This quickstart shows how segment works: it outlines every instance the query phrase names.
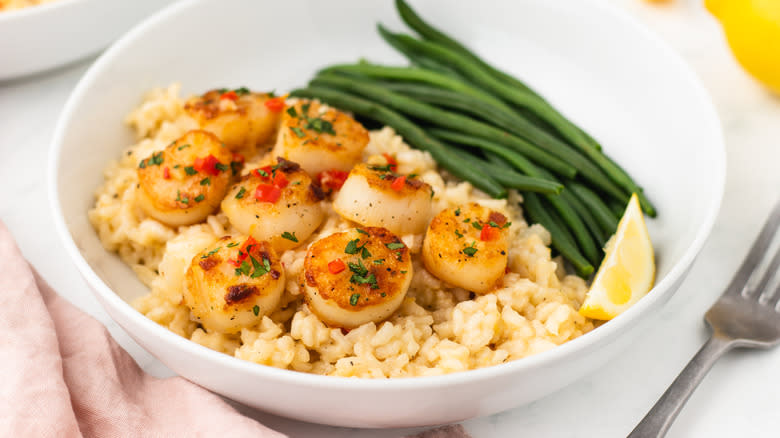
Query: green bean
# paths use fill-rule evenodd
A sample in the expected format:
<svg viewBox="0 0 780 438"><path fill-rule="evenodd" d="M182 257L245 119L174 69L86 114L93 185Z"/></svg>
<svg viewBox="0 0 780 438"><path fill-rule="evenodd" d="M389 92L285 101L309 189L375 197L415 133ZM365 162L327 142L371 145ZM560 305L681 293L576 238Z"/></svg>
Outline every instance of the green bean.
<svg viewBox="0 0 780 438"><path fill-rule="evenodd" d="M493 164L504 169L515 170L515 168L506 160L499 155L492 152L483 150L483 154L488 161Z"/></svg>
<svg viewBox="0 0 780 438"><path fill-rule="evenodd" d="M606 205L613 214L616 219L617 217L616 223L624 214L628 202L622 203L616 200L610 199L606 201Z"/></svg>
<svg viewBox="0 0 780 438"><path fill-rule="evenodd" d="M607 237L589 210L582 201L573 194L570 188L567 188L560 193L560 196L575 210L598 245L602 248L605 244L608 236ZM598 260L596 261L592 261L594 265L598 265Z"/></svg>
<svg viewBox="0 0 780 438"><path fill-rule="evenodd" d="M445 74L421 68L385 66L365 63L357 64L342 64L329 66L319 71L318 75L329 73L348 73L383 79L407 81L425 83L439 87L463 93L479 99L486 100L511 110L507 104L488 93L461 80Z"/></svg>
<svg viewBox="0 0 780 438"><path fill-rule="evenodd" d="M493 197L497 198L506 196L506 190L489 175L472 167L458 156L450 152L443 144L427 135L424 131L406 118L394 111L376 103L343 92L317 87L293 90L289 95L297 97L316 98L334 106L377 121L392 127L411 144L420 149L428 151L439 164L455 176L470 182L476 187Z"/></svg>
<svg viewBox="0 0 780 438"><path fill-rule="evenodd" d="M433 27L426 22L403 0L396 0L396 8L403 21L411 28L426 39L446 46L470 58L486 69L497 78L519 88L540 98L540 96L524 83L509 75L491 66L457 41Z"/></svg>
<svg viewBox="0 0 780 438"><path fill-rule="evenodd" d="M422 56L411 50L392 34L388 32L385 32L383 28L379 28L379 33L385 41L408 59L411 64L422 68L450 76L461 81L462 77L454 70L432 59Z"/></svg>
<svg viewBox="0 0 780 438"><path fill-rule="evenodd" d="M480 138L471 136L457 132L439 128L429 128L428 132L435 137L441 140L454 142L460 144L474 147L497 154L499 156L513 167L528 176L541 176L536 165L532 163L522 155L502 145Z"/></svg>
<svg viewBox="0 0 780 438"><path fill-rule="evenodd" d="M563 185L554 181L541 178L525 176L513 170L495 166L476 156L464 150L450 146L453 152L460 155L463 160L467 161L484 172L489 174L507 188L512 188L517 190L556 195L560 193L563 189Z"/></svg>
<svg viewBox="0 0 780 438"><path fill-rule="evenodd" d="M524 140L492 126L459 114L443 110L407 97L368 82L339 76L322 74L309 82L312 86L337 88L375 100L396 110L429 122L452 129L469 132L488 138L517 150L536 162L563 176L571 177L572 172L576 174L576 168L539 147Z"/></svg>
<svg viewBox="0 0 780 438"><path fill-rule="evenodd" d="M566 182L567 189L570 189L575 196L591 211L594 218L606 235L611 236L617 228L618 222L613 212L598 196L598 195L583 185L573 181Z"/></svg>
<svg viewBox="0 0 780 438"><path fill-rule="evenodd" d="M524 201L522 205L528 216L531 222L538 223L545 227L550 233L552 240L552 246L563 255L566 259L570 261L579 275L584 278L588 278L593 273L594 267L583 256L552 216L554 213L544 208L538 196L533 193L524 193Z"/></svg>

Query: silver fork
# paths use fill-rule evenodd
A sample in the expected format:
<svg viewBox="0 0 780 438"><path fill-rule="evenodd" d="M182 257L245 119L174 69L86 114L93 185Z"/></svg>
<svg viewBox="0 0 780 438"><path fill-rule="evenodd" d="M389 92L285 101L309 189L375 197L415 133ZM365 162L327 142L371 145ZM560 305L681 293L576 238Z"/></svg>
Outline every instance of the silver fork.
<svg viewBox="0 0 780 438"><path fill-rule="evenodd" d="M778 202L735 276L724 293L705 315L705 319L712 330L712 335L627 438L642 438L663 437L695 389L718 358L731 349L737 347L767 348L775 346L780 340L780 313L777 309L780 298L780 284L772 288L773 279L780 269L780 248L775 252L770 261L766 263L770 246L780 226L780 202ZM762 273L757 271L762 262L766 267Z"/></svg>

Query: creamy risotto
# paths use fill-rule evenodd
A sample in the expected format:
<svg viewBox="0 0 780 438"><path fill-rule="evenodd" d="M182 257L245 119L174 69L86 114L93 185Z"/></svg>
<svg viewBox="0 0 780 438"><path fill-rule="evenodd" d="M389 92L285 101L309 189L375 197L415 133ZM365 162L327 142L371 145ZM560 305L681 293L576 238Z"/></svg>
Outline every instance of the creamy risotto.
<svg viewBox="0 0 780 438"><path fill-rule="evenodd" d="M89 217L105 247L131 266L151 292L132 303L144 315L177 334L219 352L264 365L324 375L375 378L437 375L499 364L545 351L592 330L593 322L577 313L588 287L581 278L564 273L561 260L551 257L549 232L523 220L520 195L511 190L508 199L493 199L441 171L428 153L412 149L388 127L367 133L364 145L340 144L336 150L344 156L317 155L313 149L329 135L355 129L345 141L363 141L353 119L313 102L286 101L241 90L217 90L186 100L180 99L178 85L154 91L127 118L139 141L125 150L118 162L109 164ZM216 113L247 115L236 108L249 98L263 99L265 108L278 113L272 127L250 125L244 134L213 117ZM212 147L215 169L194 150ZM194 178L189 193L169 184ZM273 228L294 207L294 218L281 228ZM403 207L392 204L395 196L409 192ZM278 197L292 196L286 206L272 207ZM331 179L350 171L348 179L333 186ZM177 197L167 208L154 197ZM219 147L233 151L221 160ZM193 167L173 164L194 159ZM243 279L240 287L223 283Z"/></svg>

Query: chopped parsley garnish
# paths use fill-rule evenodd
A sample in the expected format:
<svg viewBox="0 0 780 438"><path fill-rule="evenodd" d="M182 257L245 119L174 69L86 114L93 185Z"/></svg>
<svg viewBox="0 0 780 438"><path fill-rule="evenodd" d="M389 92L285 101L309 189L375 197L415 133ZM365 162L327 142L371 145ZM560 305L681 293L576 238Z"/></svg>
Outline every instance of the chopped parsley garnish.
<svg viewBox="0 0 780 438"><path fill-rule="evenodd" d="M401 274L405 274L409 271L403 270L401 270L400 272Z"/></svg>
<svg viewBox="0 0 780 438"><path fill-rule="evenodd" d="M181 202L186 205L187 204L189 204L189 197L186 196L182 198L181 194L179 190L177 190L177 196L176 200L177 202Z"/></svg>
<svg viewBox="0 0 780 438"><path fill-rule="evenodd" d="M256 171L259 175L263 177L267 177L269 176L268 172L262 169L256 169Z"/></svg>
<svg viewBox="0 0 780 438"><path fill-rule="evenodd" d="M369 235L369 233L364 230L360 229L361 228L356 228L356 230L357 232L365 235Z"/></svg>
<svg viewBox="0 0 780 438"><path fill-rule="evenodd" d="M291 127L290 129L295 133L298 138L302 138L306 136L305 132L303 132L303 130L298 127Z"/></svg>
<svg viewBox="0 0 780 438"><path fill-rule="evenodd" d="M221 248L222 247L218 247L210 251L206 254L201 256L202 260L203 259L210 257L212 255L216 254Z"/></svg>
<svg viewBox="0 0 780 438"><path fill-rule="evenodd" d="M245 87L241 87L234 90L235 93L240 96L246 95L250 93L249 89Z"/></svg>
<svg viewBox="0 0 780 438"><path fill-rule="evenodd" d="M377 259L373 261L373 263L379 265L384 263L384 259Z"/></svg>
<svg viewBox="0 0 780 438"><path fill-rule="evenodd" d="M239 267L235 269L235 275L238 276L245 275L249 275L251 268L250 264L245 260L244 260Z"/></svg>
<svg viewBox="0 0 780 438"><path fill-rule="evenodd" d="M290 184L292 185L299 185L303 182L299 180L300 181L296 181L292 183Z"/></svg>
<svg viewBox="0 0 780 438"><path fill-rule="evenodd" d="M207 178L203 178L200 182L201 187L202 186L206 185L210 185L211 183L210 179L209 177L205 177Z"/></svg>
<svg viewBox="0 0 780 438"><path fill-rule="evenodd" d="M392 250L400 249L405 247L406 246L402 243L398 242L392 242L394 243L390 243L386 244L386 247Z"/></svg>
<svg viewBox="0 0 780 438"><path fill-rule="evenodd" d="M356 239L349 241L345 248L344 252L348 254L356 254L358 251L358 247L357 245L360 239L356 237Z"/></svg>
<svg viewBox="0 0 780 438"><path fill-rule="evenodd" d="M297 112L295 107L289 107L286 112L291 116L289 117L297 118L298 116Z"/></svg>
<svg viewBox="0 0 780 438"><path fill-rule="evenodd" d="M509 228L507 227L511 226L512 222L508 222L504 224L501 228Z"/></svg>
<svg viewBox="0 0 780 438"><path fill-rule="evenodd" d="M197 202L202 202L205 198L206 197L202 194L200 194L193 199Z"/></svg>
<svg viewBox="0 0 780 438"><path fill-rule="evenodd" d="M198 173L197 170L195 170L193 166L188 166L184 168L186 174L189 175L194 175Z"/></svg>
<svg viewBox="0 0 780 438"><path fill-rule="evenodd" d="M242 166L242 162L240 161L231 161L230 164L230 168L232 172L232 175L237 175L240 171Z"/></svg>
<svg viewBox="0 0 780 438"><path fill-rule="evenodd" d="M350 296L350 305L355 306L356 306L360 297L360 294L356 293L355 293Z"/></svg>
<svg viewBox="0 0 780 438"><path fill-rule="evenodd" d="M466 223L468 223L472 220L469 218L465 218L463 222Z"/></svg>
<svg viewBox="0 0 780 438"><path fill-rule="evenodd" d="M472 226L477 229L480 230L484 227L477 222L476 220L472 222Z"/></svg>
<svg viewBox="0 0 780 438"><path fill-rule="evenodd" d="M489 221L488 224L492 227L496 228L500 228L500 227L497 223L493 221Z"/></svg>
<svg viewBox="0 0 780 438"><path fill-rule="evenodd" d="M228 248L232 248L240 245L236 242L232 242L227 245Z"/></svg>
<svg viewBox="0 0 780 438"><path fill-rule="evenodd" d="M464 236L457 228L455 231L455 235L459 238L462 238Z"/></svg>
<svg viewBox="0 0 780 438"><path fill-rule="evenodd" d="M305 128L310 129L316 132L321 133L325 133L329 134L334 135L336 134L333 128L332 123L328 121L318 117L319 118L307 118Z"/></svg>
<svg viewBox="0 0 780 438"><path fill-rule="evenodd" d="M229 166L219 162L217 162L214 166L217 170L221 171L225 171L229 169Z"/></svg>
<svg viewBox="0 0 780 438"><path fill-rule="evenodd" d="M393 165L387 164L382 166L374 165L375 166L370 166L370 169L375 171L382 172L390 172Z"/></svg>
<svg viewBox="0 0 780 438"><path fill-rule="evenodd" d="M180 151L186 148L190 147L190 144L185 144L180 146L176 149Z"/></svg>
<svg viewBox="0 0 780 438"><path fill-rule="evenodd" d="M296 236L295 237L295 232L291 233L290 233L286 231L282 233L281 237L288 240L295 242L298 242L298 240Z"/></svg>
<svg viewBox="0 0 780 438"><path fill-rule="evenodd" d="M381 297L386 297L386 294L387 293L383 292L379 295L381 295Z"/></svg>
<svg viewBox="0 0 780 438"><path fill-rule="evenodd" d="M369 284L372 289L378 289L379 287L376 281L376 277L373 273L369 273L368 269L365 267L360 259L358 259L358 263L348 263L348 267L353 274L350 279L350 282L356 284Z"/></svg>
<svg viewBox="0 0 780 438"><path fill-rule="evenodd" d="M257 316L259 315L259 311L260 309L258 305L254 305L256 306L253 306L252 310L255 316Z"/></svg>
<svg viewBox="0 0 780 438"><path fill-rule="evenodd" d="M141 160L139 164L139 168L144 168L148 166L157 165L161 165L164 161L162 151L153 153L151 158L145 160Z"/></svg>
<svg viewBox="0 0 780 438"><path fill-rule="evenodd" d="M455 213L454 211L455 216L460 216L461 212L461 210L459 206L455 211Z"/></svg>
<svg viewBox="0 0 780 438"><path fill-rule="evenodd" d="M469 246L464 248L461 252L470 257L472 257L476 254L478 250L475 246L475 242L471 242L473 243Z"/></svg>
<svg viewBox="0 0 780 438"><path fill-rule="evenodd" d="M266 274L271 271L270 262L267 258L263 257L262 260L262 264L254 257L250 255L250 259L252 263L254 270L251 275L251 278L256 278Z"/></svg>
<svg viewBox="0 0 780 438"><path fill-rule="evenodd" d="M246 189L242 186L241 186L239 191L238 192L235 196L235 199L242 199L244 196L246 192Z"/></svg>

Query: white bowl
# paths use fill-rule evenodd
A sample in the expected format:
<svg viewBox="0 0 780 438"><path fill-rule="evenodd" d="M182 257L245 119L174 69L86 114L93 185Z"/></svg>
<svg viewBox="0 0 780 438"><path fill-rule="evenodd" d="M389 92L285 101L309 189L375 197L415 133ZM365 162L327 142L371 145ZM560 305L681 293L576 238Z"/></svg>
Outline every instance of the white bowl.
<svg viewBox="0 0 780 438"><path fill-rule="evenodd" d="M657 250L657 286L632 309L592 332L545 353L493 367L438 377L380 380L348 379L313 375L261 366L212 351L171 333L134 310L127 302L147 291L127 266L103 249L86 216L106 164L135 139L121 121L149 89L180 80L188 94L220 86L239 86L283 90L304 84L321 65L355 60L362 56L381 61L401 61L374 32L376 21L401 28L391 2L344 1L337 3L301 0L258 2L247 0L205 0L177 3L137 27L108 50L85 75L68 102L53 138L50 189L58 229L70 254L108 313L139 343L177 373L213 391L262 410L287 417L333 425L365 427L412 426L452 422L505 410L548 395L598 368L638 338L641 329L653 323L660 308L675 292L709 233L717 213L724 186L725 153L719 122L707 94L685 63L663 43L623 15L594 1L495 0L490 7L467 7L444 0L414 1L422 15L472 46L489 59L523 77L599 139L609 153L643 184L661 213L648 224Z"/></svg>
<svg viewBox="0 0 780 438"><path fill-rule="evenodd" d="M106 46L152 12L171 2L172 0L59 0L42 5L10 11L0 12L0 80L9 79L42 71L74 61L94 53Z"/></svg>

